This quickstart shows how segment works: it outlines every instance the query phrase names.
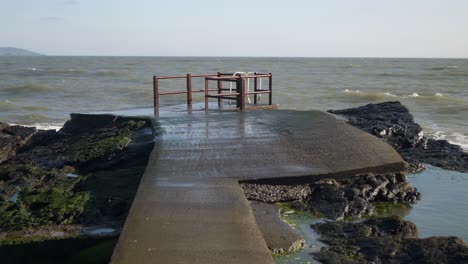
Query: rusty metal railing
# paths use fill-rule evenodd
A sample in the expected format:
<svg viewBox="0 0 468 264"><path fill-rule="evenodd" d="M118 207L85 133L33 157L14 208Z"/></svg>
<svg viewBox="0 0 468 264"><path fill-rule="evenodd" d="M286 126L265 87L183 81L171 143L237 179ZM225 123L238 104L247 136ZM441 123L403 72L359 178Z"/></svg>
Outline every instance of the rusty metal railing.
<svg viewBox="0 0 468 264"><path fill-rule="evenodd" d="M205 93L205 109L208 110L208 98L217 98L220 105L224 99L236 101L236 105L240 110L244 111L246 106L246 96L254 95L254 104L257 104L258 100L257 96L263 94L269 94L268 104L272 106L272 73L265 74L255 73L252 75L246 76L236 75L233 73L223 73L219 72L215 74L193 74L187 73L186 75L178 76L153 76L153 91L154 109L155 113L159 113L160 104L159 99L160 96L169 95L186 94L186 101L188 106L191 107L193 98L192 97L192 93ZM170 79L186 79L186 89L177 91L163 92L160 91L160 80L167 80ZM205 85L204 89L193 89L192 84L193 78L205 78ZM263 90L258 88L258 81L263 78L268 78L268 90ZM254 79L254 92L246 91L245 82L246 79ZM223 87L223 82L231 82L236 84L236 92L234 93L229 89ZM217 81L217 88L208 88L209 81ZM217 91L216 95L210 92ZM224 91L231 91L228 93L224 93Z"/></svg>

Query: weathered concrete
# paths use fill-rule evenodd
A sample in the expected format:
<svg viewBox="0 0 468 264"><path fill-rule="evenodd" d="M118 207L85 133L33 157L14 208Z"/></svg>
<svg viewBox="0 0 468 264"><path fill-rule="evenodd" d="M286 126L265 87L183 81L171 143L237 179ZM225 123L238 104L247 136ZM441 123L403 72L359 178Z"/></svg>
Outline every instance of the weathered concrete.
<svg viewBox="0 0 468 264"><path fill-rule="evenodd" d="M268 247L272 252L277 254L290 253L301 248L304 245L305 241L293 228L283 221L281 219L279 209L276 205L253 201L252 200L250 204L253 210L256 222Z"/></svg>
<svg viewBox="0 0 468 264"><path fill-rule="evenodd" d="M158 119L165 131L157 141L112 259L113 263L273 263L272 258L257 226L250 207L237 181L264 180L305 182L327 177L343 177L360 173L372 172L376 173L402 171L405 165L399 155L389 146L376 138L337 120L333 116L317 111L281 111L229 112L195 112L187 114L178 114Z"/></svg>

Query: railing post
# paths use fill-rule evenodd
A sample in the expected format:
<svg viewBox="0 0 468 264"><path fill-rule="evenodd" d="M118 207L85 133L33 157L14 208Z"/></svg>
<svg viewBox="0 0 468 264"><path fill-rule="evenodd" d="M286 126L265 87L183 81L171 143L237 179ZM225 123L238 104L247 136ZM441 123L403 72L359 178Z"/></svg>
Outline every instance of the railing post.
<svg viewBox="0 0 468 264"><path fill-rule="evenodd" d="M273 74L269 73L269 92L270 90L269 97L269 105L272 105L272 75Z"/></svg>
<svg viewBox="0 0 468 264"><path fill-rule="evenodd" d="M208 108L208 98L209 100L208 95L209 90L208 85L209 85L207 77L205 77L205 109L207 112Z"/></svg>
<svg viewBox="0 0 468 264"><path fill-rule="evenodd" d="M192 105L192 75L189 73L188 72L186 79L187 77L187 105L190 106Z"/></svg>
<svg viewBox="0 0 468 264"><path fill-rule="evenodd" d="M157 76L153 76L153 92L154 108L154 112L155 114L159 113L159 85Z"/></svg>
<svg viewBox="0 0 468 264"><path fill-rule="evenodd" d="M245 83L245 79L241 77L240 76L241 82L240 81L241 85L241 95L240 93L241 99L241 104L240 109L241 111L245 111L246 103L246 98Z"/></svg>
<svg viewBox="0 0 468 264"><path fill-rule="evenodd" d="M257 92L258 88L258 86L257 81L258 81L256 76L257 74L257 72L254 72L254 77L255 75L254 82L254 92ZM254 94L254 104L257 104L257 94Z"/></svg>
<svg viewBox="0 0 468 264"><path fill-rule="evenodd" d="M217 81L218 94L222 94L223 93L222 88L223 88L222 81L220 80ZM221 107L222 105L222 98L220 97L218 97L218 107ZM217 72L219 78L221 76L221 72Z"/></svg>

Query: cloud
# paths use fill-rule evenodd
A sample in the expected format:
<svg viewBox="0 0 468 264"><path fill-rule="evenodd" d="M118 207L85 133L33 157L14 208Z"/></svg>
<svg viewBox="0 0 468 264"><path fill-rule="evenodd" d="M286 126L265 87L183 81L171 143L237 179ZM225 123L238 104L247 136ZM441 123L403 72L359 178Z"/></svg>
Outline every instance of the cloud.
<svg viewBox="0 0 468 264"><path fill-rule="evenodd" d="M73 5L79 3L75 0L66 0L62 2L65 4L68 5Z"/></svg>

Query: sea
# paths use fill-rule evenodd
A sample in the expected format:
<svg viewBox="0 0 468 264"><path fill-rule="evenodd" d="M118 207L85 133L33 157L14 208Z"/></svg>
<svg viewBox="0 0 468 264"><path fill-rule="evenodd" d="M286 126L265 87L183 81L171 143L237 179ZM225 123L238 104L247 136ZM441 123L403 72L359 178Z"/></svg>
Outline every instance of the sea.
<svg viewBox="0 0 468 264"><path fill-rule="evenodd" d="M315 109L321 110L340 109L387 101L400 101L409 109L428 137L447 140L468 150L468 59L355 58L213 57L65 57L42 56L38 57L0 57L0 121L12 124L35 126L42 129L59 129L72 112L130 112L141 109L151 109L153 102L152 76L199 74L222 72L261 72L273 74L273 100L282 109L306 110ZM433 235L456 235L468 240L468 229L465 223L468 216L468 174L448 171L429 166L425 173L409 176L409 181L422 192L422 200L405 216L416 223L423 238ZM184 80L166 80L161 82L161 89L165 91L184 90L185 84ZM185 96L168 96L160 98L163 108L172 105L185 105ZM203 80L194 80L194 89L203 89ZM203 101L201 95L195 95L194 101Z"/></svg>
<svg viewBox="0 0 468 264"><path fill-rule="evenodd" d="M448 140L468 149L468 59L410 59L388 58L307 58L197 57L60 57L43 56L39 57L0 57L0 120L8 123L37 126L41 128L58 128L68 119L71 112L97 112L149 107L153 106L152 91L152 76L195 74L223 72L269 72L273 74L274 103L279 104L281 109L295 109L300 110L317 109L322 110L347 108L383 101L400 101L409 108L415 119L431 137ZM168 91L185 89L184 81L168 80L161 83L161 88ZM170 96L161 98L161 104L184 104L184 97ZM194 82L194 88L203 88L202 80Z"/></svg>

